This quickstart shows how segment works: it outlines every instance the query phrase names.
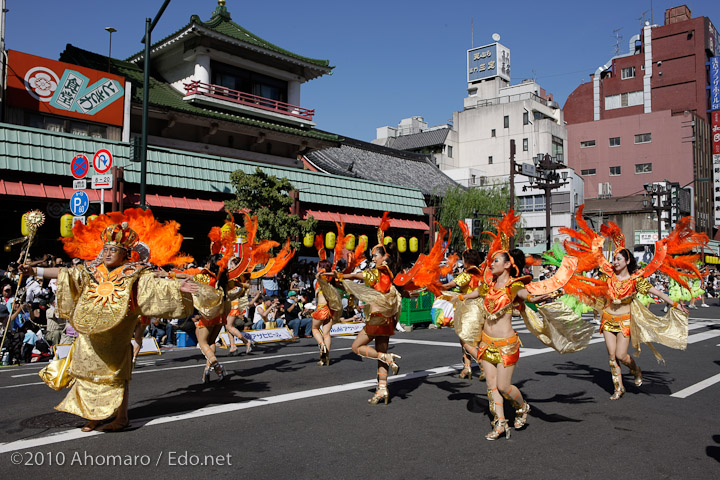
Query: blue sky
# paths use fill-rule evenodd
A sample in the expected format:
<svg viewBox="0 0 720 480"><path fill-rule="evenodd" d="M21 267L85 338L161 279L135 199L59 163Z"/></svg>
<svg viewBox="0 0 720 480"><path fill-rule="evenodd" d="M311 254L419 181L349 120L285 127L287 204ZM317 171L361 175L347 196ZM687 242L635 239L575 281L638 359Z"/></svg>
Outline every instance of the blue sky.
<svg viewBox="0 0 720 480"><path fill-rule="evenodd" d="M493 32L501 35L501 42L511 50L512 84L534 77L562 106L570 93L615 53L615 29L619 29L621 53L627 51L629 38L640 31L643 15L649 21L650 0L559 1L526 1L406 0L353 2L317 0L298 1L272 0L261 2L226 0L233 21L274 44L304 56L330 60L334 73L303 85L301 106L315 109L318 128L367 141L374 139L377 126L395 125L403 118L419 114L432 126L450 121L453 112L462 109L466 88L466 50L471 47L471 21L474 27L474 47L490 43ZM108 25L118 29L112 36L112 57L125 58L143 49L144 19L155 16L163 0L128 0L112 2L93 0L55 1L7 0L6 48L57 59L67 43L102 54L108 54ZM207 21L217 4L216 0L172 0L152 34L155 42L187 24L192 13ZM686 2L694 17L706 16L720 28L720 0L695 0ZM683 4L681 0L653 0L654 23L662 25L665 9Z"/></svg>

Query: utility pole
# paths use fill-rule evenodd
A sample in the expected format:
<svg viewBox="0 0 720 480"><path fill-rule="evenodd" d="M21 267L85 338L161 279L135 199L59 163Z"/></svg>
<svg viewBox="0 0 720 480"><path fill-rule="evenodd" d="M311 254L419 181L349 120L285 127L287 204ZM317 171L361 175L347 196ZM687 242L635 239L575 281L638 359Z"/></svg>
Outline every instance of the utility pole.
<svg viewBox="0 0 720 480"><path fill-rule="evenodd" d="M546 249L550 251L551 245L552 234L551 217L551 194L552 190L557 189L564 185L568 184L567 180L567 171L563 171L559 175L556 170L567 168L566 164L556 161L557 157L552 157L548 154L545 155L539 154L534 159L537 175L534 179L536 185L532 185L532 177L531 180L531 186L545 191L546 230Z"/></svg>
<svg viewBox="0 0 720 480"><path fill-rule="evenodd" d="M658 241L662 239L662 215L664 211L670 212L672 208L669 197L670 192L667 183L650 183L644 184L644 188L647 194L651 196L652 200L650 201L646 199L643 200L643 206L646 207L651 206L656 213L658 218ZM668 218L668 231L670 228L670 215Z"/></svg>
<svg viewBox="0 0 720 480"><path fill-rule="evenodd" d="M145 44L144 54L143 102L142 115L141 148L141 168L140 191L140 208L147 209L146 200L147 153L148 119L149 87L150 51L151 41L151 33L171 0L165 0L154 19L146 18L145 27L145 35L141 42Z"/></svg>
<svg viewBox="0 0 720 480"><path fill-rule="evenodd" d="M510 139L510 174L509 178L510 186L510 210L514 209L515 189L515 177L517 166L515 162L516 148L516 144L514 139ZM510 240L510 249L512 250L515 246L515 239L513 236Z"/></svg>

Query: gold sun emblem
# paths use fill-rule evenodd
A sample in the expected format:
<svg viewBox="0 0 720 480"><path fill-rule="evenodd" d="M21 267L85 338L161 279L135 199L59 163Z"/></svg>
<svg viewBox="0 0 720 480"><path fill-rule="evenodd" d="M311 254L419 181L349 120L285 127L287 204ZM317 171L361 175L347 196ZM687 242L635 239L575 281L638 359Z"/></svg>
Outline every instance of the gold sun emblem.
<svg viewBox="0 0 720 480"><path fill-rule="evenodd" d="M94 305L100 304L103 306L108 303L115 304L119 297L122 290L122 283L106 280L99 283L95 286L91 286L88 290L88 297L92 300L94 300Z"/></svg>

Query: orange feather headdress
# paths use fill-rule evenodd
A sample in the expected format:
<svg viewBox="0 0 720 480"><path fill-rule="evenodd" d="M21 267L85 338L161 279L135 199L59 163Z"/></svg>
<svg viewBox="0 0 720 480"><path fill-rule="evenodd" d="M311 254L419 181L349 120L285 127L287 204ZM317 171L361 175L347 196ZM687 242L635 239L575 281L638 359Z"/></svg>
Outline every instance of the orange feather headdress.
<svg viewBox="0 0 720 480"><path fill-rule="evenodd" d="M193 257L180 253L183 237L179 232L180 224L174 221L159 222L153 215L151 211L131 208L121 212L112 212L101 215L84 225L77 221L73 228L73 236L62 239L64 250L69 256L86 260L96 259L103 247L101 233L110 225L127 222L128 226L137 233L140 243L146 247L144 254L149 250L148 262L160 266L171 264L179 265L193 262ZM138 252L134 252L130 255L134 261L142 260Z"/></svg>
<svg viewBox="0 0 720 480"><path fill-rule="evenodd" d="M472 236L469 230L467 223L463 220L459 220L458 223L463 236L465 245L468 250L472 249Z"/></svg>
<svg viewBox="0 0 720 480"><path fill-rule="evenodd" d="M384 243L385 232L389 229L390 226L389 211L384 212L384 213L377 231L378 245L383 247Z"/></svg>

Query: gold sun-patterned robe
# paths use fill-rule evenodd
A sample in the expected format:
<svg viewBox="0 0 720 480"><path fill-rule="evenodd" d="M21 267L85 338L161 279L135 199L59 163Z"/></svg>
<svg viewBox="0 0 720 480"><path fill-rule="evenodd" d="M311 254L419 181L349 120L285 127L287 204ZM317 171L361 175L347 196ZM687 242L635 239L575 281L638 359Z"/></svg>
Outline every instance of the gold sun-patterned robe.
<svg viewBox="0 0 720 480"><path fill-rule="evenodd" d="M80 334L74 344L69 373L73 382L69 394L55 409L83 417L90 420L102 420L112 416L123 400L126 386L131 379L132 361L131 338L139 316L167 318L181 318L190 315L193 310L193 295L180 291L180 282L156 277L147 264L139 263L126 264L110 271L101 263L90 262L83 265L59 269L57 303L59 317L69 319L73 328Z"/></svg>

